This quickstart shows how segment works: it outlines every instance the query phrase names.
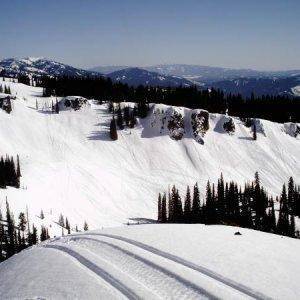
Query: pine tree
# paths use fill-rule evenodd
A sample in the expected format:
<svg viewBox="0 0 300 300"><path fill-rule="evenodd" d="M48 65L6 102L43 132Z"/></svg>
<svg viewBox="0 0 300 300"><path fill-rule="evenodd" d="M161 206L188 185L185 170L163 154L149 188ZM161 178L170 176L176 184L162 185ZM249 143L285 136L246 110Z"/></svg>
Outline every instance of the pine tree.
<svg viewBox="0 0 300 300"><path fill-rule="evenodd" d="M290 218L289 234L290 237L295 237L295 219L294 215L291 215Z"/></svg>
<svg viewBox="0 0 300 300"><path fill-rule="evenodd" d="M21 231L24 232L26 228L27 221L24 213L22 211L19 215L19 222L18 226Z"/></svg>
<svg viewBox="0 0 300 300"><path fill-rule="evenodd" d="M69 234L71 233L70 226L68 219L66 217L65 227L67 231L68 235Z"/></svg>
<svg viewBox="0 0 300 300"><path fill-rule="evenodd" d="M42 219L46 218L45 217L42 209L40 213L40 218Z"/></svg>
<svg viewBox="0 0 300 300"><path fill-rule="evenodd" d="M17 166L16 175L19 179L22 175L21 174L20 166L19 155L17 155Z"/></svg>
<svg viewBox="0 0 300 300"><path fill-rule="evenodd" d="M117 140L118 138L118 136L117 131L115 118L113 117L112 121L111 119L110 128L110 138L113 140Z"/></svg>
<svg viewBox="0 0 300 300"><path fill-rule="evenodd" d="M62 214L60 214L58 223L61 227L65 227L65 225L64 218Z"/></svg>
<svg viewBox="0 0 300 300"><path fill-rule="evenodd" d="M257 140L257 130L255 120L253 120L253 140Z"/></svg>
<svg viewBox="0 0 300 300"><path fill-rule="evenodd" d="M192 219L194 223L199 223L200 221L200 199L198 186L197 182L194 187L193 195L192 212Z"/></svg>
<svg viewBox="0 0 300 300"><path fill-rule="evenodd" d="M16 237L15 233L14 222L12 214L11 214L9 205L7 199L6 201L6 214L7 230L7 234L8 240L7 238L6 252L6 256L7 258L11 256L16 253L16 248L15 237Z"/></svg>
<svg viewBox="0 0 300 300"><path fill-rule="evenodd" d="M289 211L291 214L295 214L295 188L294 181L292 177L289 178L288 187L288 200L287 198L288 203L288 207Z"/></svg>
<svg viewBox="0 0 300 300"><path fill-rule="evenodd" d="M47 240L48 238L48 234L46 228L43 226L41 226L41 230L40 239L41 242Z"/></svg>
<svg viewBox="0 0 300 300"><path fill-rule="evenodd" d="M284 235L289 235L290 229L289 219L288 212L287 196L286 191L286 187L284 183L282 190L280 201L280 205L279 216L277 224L277 233Z"/></svg>
<svg viewBox="0 0 300 300"><path fill-rule="evenodd" d="M167 205L166 201L167 203L166 196L166 195L165 192L162 198L161 214L161 222L163 223L167 222L167 212L166 203Z"/></svg>
<svg viewBox="0 0 300 300"><path fill-rule="evenodd" d="M161 195L159 192L158 201L158 222L162 222L162 202Z"/></svg>
<svg viewBox="0 0 300 300"><path fill-rule="evenodd" d="M89 227L88 229L88 225L86 221L84 223L84 231L88 231Z"/></svg>
<svg viewBox="0 0 300 300"><path fill-rule="evenodd" d="M59 108L59 104L56 98L55 109L56 114L59 114L60 110Z"/></svg>
<svg viewBox="0 0 300 300"><path fill-rule="evenodd" d="M122 130L124 129L123 121L123 117L122 114L121 109L118 109L117 116L117 120L116 122L119 129Z"/></svg>
<svg viewBox="0 0 300 300"><path fill-rule="evenodd" d="M186 197L185 196L184 209L184 218L185 222L190 223L192 221L191 218L191 208L192 210L191 203L191 199L190 190L189 186L187 186Z"/></svg>

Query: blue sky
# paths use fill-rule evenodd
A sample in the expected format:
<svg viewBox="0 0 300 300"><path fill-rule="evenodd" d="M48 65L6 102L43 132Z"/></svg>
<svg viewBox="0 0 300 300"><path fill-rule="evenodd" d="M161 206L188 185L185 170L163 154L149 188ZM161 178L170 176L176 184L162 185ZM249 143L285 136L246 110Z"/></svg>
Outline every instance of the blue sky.
<svg viewBox="0 0 300 300"><path fill-rule="evenodd" d="M273 69L300 69L300 0L294 0L172 0L106 0L60 0L38 0L1 1L0 28L0 58L12 57L39 56L50 58L79 67L88 67L100 65L130 65L141 66L164 63L183 63L240 68Z"/></svg>

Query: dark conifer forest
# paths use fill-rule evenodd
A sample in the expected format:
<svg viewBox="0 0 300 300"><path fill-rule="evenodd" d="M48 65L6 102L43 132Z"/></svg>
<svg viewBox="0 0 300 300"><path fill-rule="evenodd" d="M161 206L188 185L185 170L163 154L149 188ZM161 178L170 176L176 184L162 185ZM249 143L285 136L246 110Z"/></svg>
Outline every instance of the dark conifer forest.
<svg viewBox="0 0 300 300"><path fill-rule="evenodd" d="M14 158L7 155L6 156L6 157L1 156L0 159L0 188L5 188L8 186L10 186L18 188L20 187L20 182L21 172L20 167L19 156L17 156L17 160L15 165L15 163Z"/></svg>
<svg viewBox="0 0 300 300"><path fill-rule="evenodd" d="M77 78L63 77L55 78L45 77L35 78L36 85L44 87L44 96L60 96L77 95L89 98L97 99L101 102L106 101L111 101L118 102L127 101L139 103L162 103L167 105L182 106L193 109L205 109L212 113L225 113L227 110L230 115L242 118L260 118L278 122L300 122L300 99L286 96L267 96L256 97L253 93L250 98L244 98L240 95L225 95L221 90L211 89L200 89L195 86L189 87L168 88L144 86L140 86L136 88L120 83L114 83L108 78L99 77L93 78ZM22 78L23 82L26 79Z"/></svg>
<svg viewBox="0 0 300 300"><path fill-rule="evenodd" d="M219 224L237 226L293 237L300 237L299 231L295 230L295 217L300 217L300 187L295 184L292 176L289 180L288 185L283 184L281 195L275 198L269 196L266 189L262 186L258 173L256 172L254 181L250 183L246 183L243 188L235 182L225 182L222 173L216 186L208 181L206 186L205 197L201 198L197 182L191 189L188 185L185 196L180 195L178 190L174 185L168 193L159 194L158 199L158 222L163 223L200 223L209 225L214 224ZM274 208L277 203L278 209Z"/></svg>

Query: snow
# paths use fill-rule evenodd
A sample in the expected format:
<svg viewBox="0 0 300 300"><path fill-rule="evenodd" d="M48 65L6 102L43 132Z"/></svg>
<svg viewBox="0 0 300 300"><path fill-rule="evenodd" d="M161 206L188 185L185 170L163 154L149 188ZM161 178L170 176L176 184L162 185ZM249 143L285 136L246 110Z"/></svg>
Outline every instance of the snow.
<svg viewBox="0 0 300 300"><path fill-rule="evenodd" d="M300 85L294 87L293 86L292 91L295 96L300 96Z"/></svg>
<svg viewBox="0 0 300 300"><path fill-rule="evenodd" d="M61 213L68 218L73 228L77 225L81 229L86 219L91 229L127 223L129 218L156 218L156 202L158 193L166 191L171 184L175 184L183 193L187 184L194 184L197 180L203 197L207 181L216 182L222 172L226 180L235 180L241 184L252 179L256 170L260 172L262 182L271 193L279 194L282 185L292 175L296 182L300 177L300 139L286 134L283 124L260 120L265 134L258 133L258 140L253 142L251 130L245 127L239 119L233 118L235 125L235 133L230 135L218 128L224 116L210 113L209 128L204 137L204 145L200 145L194 138L189 119L194 111L181 107L177 108L158 104L153 109L172 113L176 111L183 115L185 127L183 138L178 141L172 140L167 129L160 131L161 123L151 126L153 114L139 122L135 129L126 129L118 132L119 140L112 142L109 137L109 124L111 117L107 110L106 104L97 105L91 100L79 110L66 109L57 114L50 114L49 108L56 99L40 97L43 89L10 82L6 82L17 97L13 102L13 110L10 115L0 109L0 154L20 155L22 176L20 189L10 188L0 190L0 206L4 207L6 196L16 216L28 206L31 221L38 225L52 222L51 235L61 235L61 229L55 223ZM46 216L45 220L38 219L42 208ZM37 100L39 111L35 109Z"/></svg>
<svg viewBox="0 0 300 300"><path fill-rule="evenodd" d="M252 230L220 225L208 226L197 224L149 224L145 225L125 226L66 236L48 241L17 254L0 265L0 299L28 298L33 299L155 299L270 299L299 299L300 291L298 287L300 276L299 240ZM241 236L233 235L237 230L241 232Z"/></svg>

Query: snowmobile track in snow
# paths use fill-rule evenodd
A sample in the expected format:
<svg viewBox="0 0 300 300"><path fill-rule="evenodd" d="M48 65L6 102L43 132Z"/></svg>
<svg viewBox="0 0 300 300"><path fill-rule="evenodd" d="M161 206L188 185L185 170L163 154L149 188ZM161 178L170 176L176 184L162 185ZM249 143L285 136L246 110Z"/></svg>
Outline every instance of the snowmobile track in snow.
<svg viewBox="0 0 300 300"><path fill-rule="evenodd" d="M77 236L75 237L71 237L70 241L76 241L85 240L95 242L99 244L106 245L115 250L119 251L128 256L135 259L149 267L156 270L173 279L181 284L185 287L189 289L191 289L195 292L200 295L208 298L209 299L216 300L220 298L218 298L197 285L172 272L165 268L134 253L114 244L104 241L99 240L94 238Z"/></svg>
<svg viewBox="0 0 300 300"><path fill-rule="evenodd" d="M58 245L51 245L49 244L42 247L54 249L65 253L76 259L78 262L93 272L104 280L116 289L126 297L131 300L141 299L134 293L134 292L118 280L113 277L108 273L104 270L89 260L84 257L80 254L67 247L62 246Z"/></svg>
<svg viewBox="0 0 300 300"><path fill-rule="evenodd" d="M86 235L100 236L122 241L162 257L175 262L193 270L197 271L209 277L242 293L255 299L262 300L271 299L271 298L246 286L236 282L221 275L204 267L188 261L182 258L177 256L158 249L154 247L148 245L131 239L116 235L108 234L90 233ZM83 237L83 235L70 235L70 237Z"/></svg>

